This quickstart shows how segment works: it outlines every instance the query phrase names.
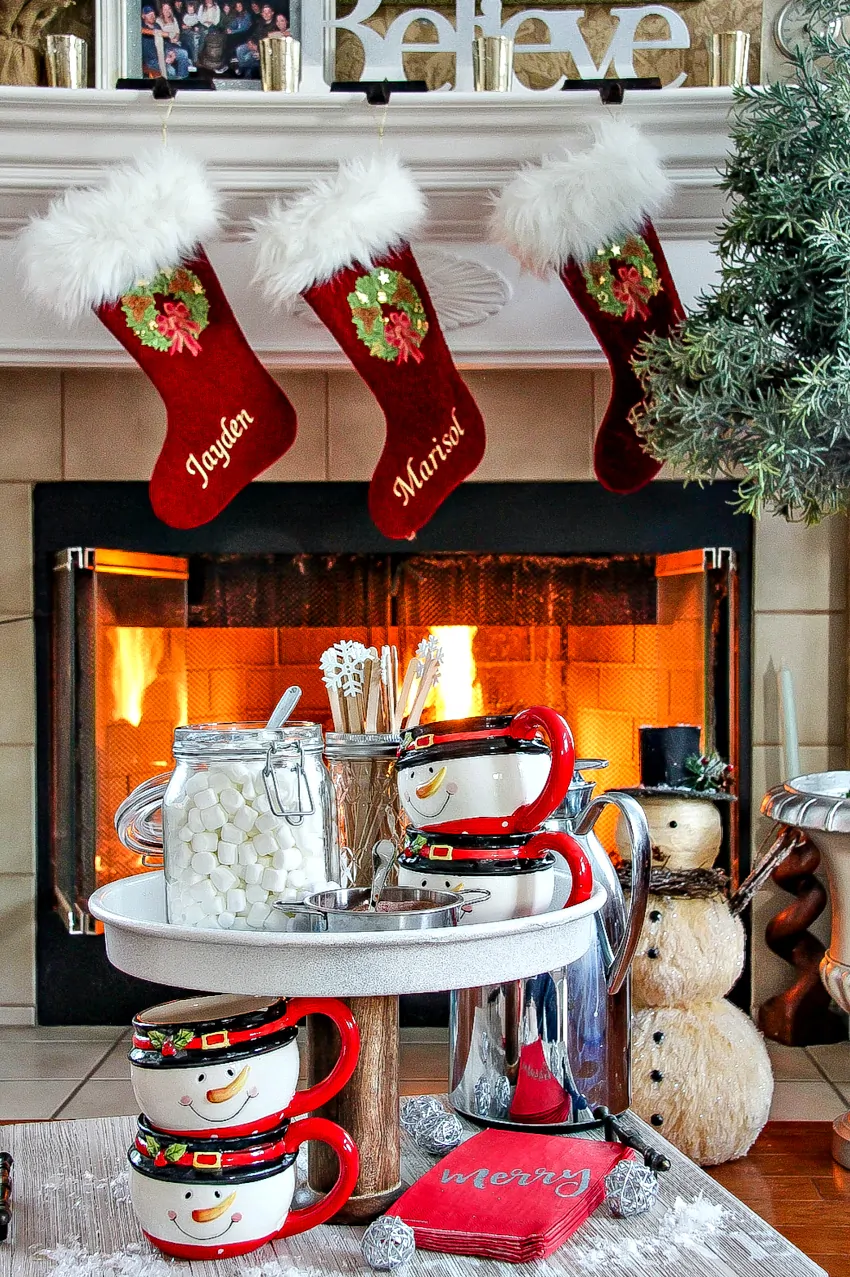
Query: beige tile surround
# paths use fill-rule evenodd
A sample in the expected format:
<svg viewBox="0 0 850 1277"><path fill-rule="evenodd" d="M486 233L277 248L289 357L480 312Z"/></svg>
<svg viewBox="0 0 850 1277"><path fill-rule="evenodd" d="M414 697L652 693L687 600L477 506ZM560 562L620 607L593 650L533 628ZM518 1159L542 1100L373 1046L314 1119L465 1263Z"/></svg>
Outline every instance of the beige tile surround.
<svg viewBox="0 0 850 1277"><path fill-rule="evenodd" d="M148 478L164 434L165 414L158 396L140 371L0 370L0 686L0 933L4 938L4 962L0 979L0 1024L32 1024L34 996L34 683L30 498L32 482L65 479L111 480ZM766 786L782 778L775 668L786 663L795 671L805 769L813 771L844 763L846 526L840 518L812 530L766 518L756 533L754 653L754 808ZM471 372L465 376L485 415L489 451L474 480L591 480L594 427L607 401L608 379L604 373L551 370ZM383 421L375 402L355 373L286 372L276 374L299 412L299 433L291 451L261 478L268 480L369 480L383 442ZM754 1003L786 984L790 970L760 945L765 921L780 903L772 888L758 898L755 915Z"/></svg>

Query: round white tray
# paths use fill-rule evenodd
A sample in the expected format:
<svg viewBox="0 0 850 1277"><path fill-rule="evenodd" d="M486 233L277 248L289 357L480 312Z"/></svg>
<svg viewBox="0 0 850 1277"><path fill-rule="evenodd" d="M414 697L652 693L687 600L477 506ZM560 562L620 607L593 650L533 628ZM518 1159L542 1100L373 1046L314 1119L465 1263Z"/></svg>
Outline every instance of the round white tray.
<svg viewBox="0 0 850 1277"><path fill-rule="evenodd" d="M98 889L89 900L89 911L104 924L108 959L122 971L156 982L209 992L297 996L374 996L440 991L524 978L577 960L589 947L595 915L606 901L606 892L600 886L586 903L529 918L427 931L317 934L302 932L226 932L169 925L166 921L163 873L153 872L119 880Z"/></svg>

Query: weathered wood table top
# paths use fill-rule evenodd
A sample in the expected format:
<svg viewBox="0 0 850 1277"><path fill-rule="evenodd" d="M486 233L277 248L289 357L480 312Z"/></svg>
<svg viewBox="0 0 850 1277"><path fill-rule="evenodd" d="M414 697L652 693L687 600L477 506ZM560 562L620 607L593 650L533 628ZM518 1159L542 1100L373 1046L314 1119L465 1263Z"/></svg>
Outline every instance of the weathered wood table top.
<svg viewBox="0 0 850 1277"><path fill-rule="evenodd" d="M58 1262L41 1254L79 1243L79 1262L62 1271L93 1277L121 1277L135 1271L118 1256L140 1255L135 1272L151 1277L184 1272L190 1277L228 1277L260 1269L253 1277L272 1277L276 1274L346 1277L367 1272L360 1253L361 1228L328 1226L277 1243L242 1259L169 1265L142 1239L127 1196L126 1155L133 1128L132 1118L117 1118L13 1125L3 1129L2 1142L15 1157L13 1222L9 1240L0 1247L0 1277L49 1277ZM662 1177L659 1199L651 1214L626 1220L613 1219L604 1204L551 1259L523 1266L419 1251L404 1271L405 1277L439 1273L448 1277L590 1277L590 1273L614 1277L650 1274L668 1277L817 1277L823 1270L721 1186L635 1118L628 1119L635 1131L670 1157L673 1169ZM405 1137L402 1167L408 1182L416 1179L434 1163ZM812 1206L815 1229L820 1202L800 1202L803 1215ZM696 1210L681 1205L703 1198ZM805 1134L803 1130L799 1156L805 1158Z"/></svg>

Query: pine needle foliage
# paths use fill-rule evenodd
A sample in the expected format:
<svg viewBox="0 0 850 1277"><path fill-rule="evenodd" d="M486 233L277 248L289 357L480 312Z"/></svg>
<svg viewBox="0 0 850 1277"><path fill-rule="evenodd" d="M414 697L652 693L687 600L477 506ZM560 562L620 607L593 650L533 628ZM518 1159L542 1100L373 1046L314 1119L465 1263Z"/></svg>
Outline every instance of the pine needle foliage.
<svg viewBox="0 0 850 1277"><path fill-rule="evenodd" d="M850 506L850 48L834 36L836 20L848 7L814 0L809 9L811 47L795 55L795 80L735 89L737 106L731 134L734 146L722 185L733 201L719 237L720 284L703 293L683 325L670 338L650 337L641 346L634 362L647 396L632 417L652 456L673 463L691 479L706 481L720 475L738 478L738 509L758 517L765 510L812 523Z"/></svg>

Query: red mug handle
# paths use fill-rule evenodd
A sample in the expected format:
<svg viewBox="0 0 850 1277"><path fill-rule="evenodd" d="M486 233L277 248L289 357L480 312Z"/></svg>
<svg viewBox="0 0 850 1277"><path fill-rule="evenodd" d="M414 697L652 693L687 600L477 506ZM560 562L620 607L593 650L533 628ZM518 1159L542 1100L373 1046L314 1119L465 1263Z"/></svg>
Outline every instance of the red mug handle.
<svg viewBox="0 0 850 1277"><path fill-rule="evenodd" d="M575 747L570 729L563 717L551 708L535 706L522 711L513 718L510 734L530 738L539 727L547 738L551 753L551 767L546 783L541 793L534 801L519 808L514 819L514 829L516 833L530 832L538 828L552 813L565 797L573 777L575 761Z"/></svg>
<svg viewBox="0 0 850 1277"><path fill-rule="evenodd" d="M572 880L570 894L565 904L564 908L586 901L592 895L594 887L592 869L588 858L581 844L570 835L559 831L542 831L530 839L524 849L524 855L530 857L542 856L545 851L557 852L565 859L570 870Z"/></svg>
<svg viewBox="0 0 850 1277"><path fill-rule="evenodd" d="M354 1190L359 1174L359 1155L357 1147L346 1132L335 1123L322 1118L309 1117L290 1125L286 1138L286 1152L295 1153L304 1143L314 1140L327 1144L336 1152L339 1164L339 1173L335 1183L328 1193L317 1202L307 1207L290 1211L284 1224L277 1236L281 1238L305 1232L325 1222L344 1206Z"/></svg>
<svg viewBox="0 0 850 1277"><path fill-rule="evenodd" d="M289 1000L285 1020L291 1025L311 1014L326 1015L333 1021L339 1031L341 1043L340 1053L335 1065L326 1078L305 1090L297 1091L285 1112L285 1117L295 1117L320 1107L339 1092L352 1076L359 1058L360 1036L357 1024L348 1006L342 1001L332 998L295 998Z"/></svg>

